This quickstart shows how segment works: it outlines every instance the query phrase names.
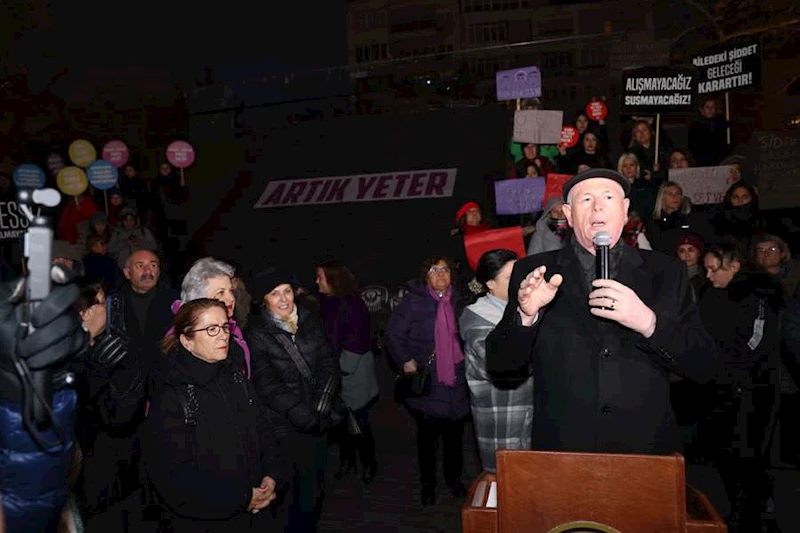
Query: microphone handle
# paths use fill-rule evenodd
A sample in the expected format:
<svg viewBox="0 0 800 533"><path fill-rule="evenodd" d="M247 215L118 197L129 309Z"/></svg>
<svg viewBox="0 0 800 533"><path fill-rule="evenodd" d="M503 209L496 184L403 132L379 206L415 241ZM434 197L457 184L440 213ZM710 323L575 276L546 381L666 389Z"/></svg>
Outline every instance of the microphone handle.
<svg viewBox="0 0 800 533"><path fill-rule="evenodd" d="M609 246L596 246L596 275L597 279L609 279ZM611 310L610 308L603 306L599 306L599 309L607 310Z"/></svg>
<svg viewBox="0 0 800 533"><path fill-rule="evenodd" d="M597 279L609 279L609 246L598 246L596 249L596 261L597 271L596 273Z"/></svg>

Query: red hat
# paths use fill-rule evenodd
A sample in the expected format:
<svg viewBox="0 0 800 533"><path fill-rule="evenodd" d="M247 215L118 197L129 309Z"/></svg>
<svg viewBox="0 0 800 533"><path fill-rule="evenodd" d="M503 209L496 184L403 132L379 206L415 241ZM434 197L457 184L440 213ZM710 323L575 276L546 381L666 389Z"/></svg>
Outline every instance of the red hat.
<svg viewBox="0 0 800 533"><path fill-rule="evenodd" d="M686 234L681 236L676 245L676 254L678 248L683 245L690 245L696 248L700 254L702 254L704 245L701 237L695 234Z"/></svg>
<svg viewBox="0 0 800 533"><path fill-rule="evenodd" d="M455 219L457 223L462 217L466 216L468 211L474 208L480 210L480 206L475 202L470 202L463 204L459 209L458 208Z"/></svg>

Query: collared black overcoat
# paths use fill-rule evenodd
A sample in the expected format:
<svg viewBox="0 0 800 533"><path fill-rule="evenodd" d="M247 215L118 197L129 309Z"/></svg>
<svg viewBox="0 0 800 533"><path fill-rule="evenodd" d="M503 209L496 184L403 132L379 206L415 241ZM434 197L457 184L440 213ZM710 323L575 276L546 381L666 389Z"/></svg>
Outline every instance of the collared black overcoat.
<svg viewBox="0 0 800 533"><path fill-rule="evenodd" d="M625 247L615 279L630 288L657 314L655 333L648 339L616 323L596 317L590 313L588 302L589 287L578 258L570 245L559 250L527 257L516 262L510 281L509 302L504 317L487 339L487 371L499 385L513 385L531 374L534 378L534 419L532 440L534 449L559 451L654 454L670 454L681 449L681 441L670 402L670 371L703 383L712 377L716 346L700 321L698 310L693 300L685 267L678 260L659 253ZM518 310L517 292L521 282L532 270L541 265L547 266L546 279L557 273L562 273L564 280L553 301L541 311L537 322L531 327L522 326Z"/></svg>

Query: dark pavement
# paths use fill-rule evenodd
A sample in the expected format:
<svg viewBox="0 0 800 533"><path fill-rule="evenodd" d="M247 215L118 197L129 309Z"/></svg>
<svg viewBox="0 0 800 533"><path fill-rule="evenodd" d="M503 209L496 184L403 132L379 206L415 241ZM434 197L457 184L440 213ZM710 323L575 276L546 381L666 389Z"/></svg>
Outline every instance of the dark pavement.
<svg viewBox="0 0 800 533"><path fill-rule="evenodd" d="M320 533L344 532L361 533L453 533L461 531L460 507L462 502L451 496L443 480L440 463L438 498L435 506L424 506L420 504L414 429L410 416L392 398L392 375L385 361L378 361L381 398L371 413L376 442L378 470L375 480L369 485L362 484L359 473L341 481L334 479L333 474L339 470L338 447L334 445L330 449L325 502L319 529ZM775 484L775 518L783 533L800 533L800 472L796 469L775 469L770 472ZM729 510L720 478L712 466L692 466L687 467L687 481L707 494L722 515ZM467 486L481 471L472 427L469 423L465 432L465 471L464 481Z"/></svg>

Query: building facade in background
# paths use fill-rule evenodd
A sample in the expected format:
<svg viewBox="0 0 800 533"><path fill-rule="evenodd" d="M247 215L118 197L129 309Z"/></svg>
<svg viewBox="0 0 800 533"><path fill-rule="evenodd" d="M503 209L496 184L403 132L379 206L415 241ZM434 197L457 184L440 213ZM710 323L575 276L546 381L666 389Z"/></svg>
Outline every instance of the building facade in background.
<svg viewBox="0 0 800 533"><path fill-rule="evenodd" d="M349 64L363 112L412 112L462 102L484 102L494 99L494 77L498 70L534 65L541 69L543 80L543 99L547 107L569 109L594 97L611 97L617 93L622 63L628 60L669 60L669 42L656 40L652 1L580 2L551 2L536 0L349 0L347 4Z"/></svg>

